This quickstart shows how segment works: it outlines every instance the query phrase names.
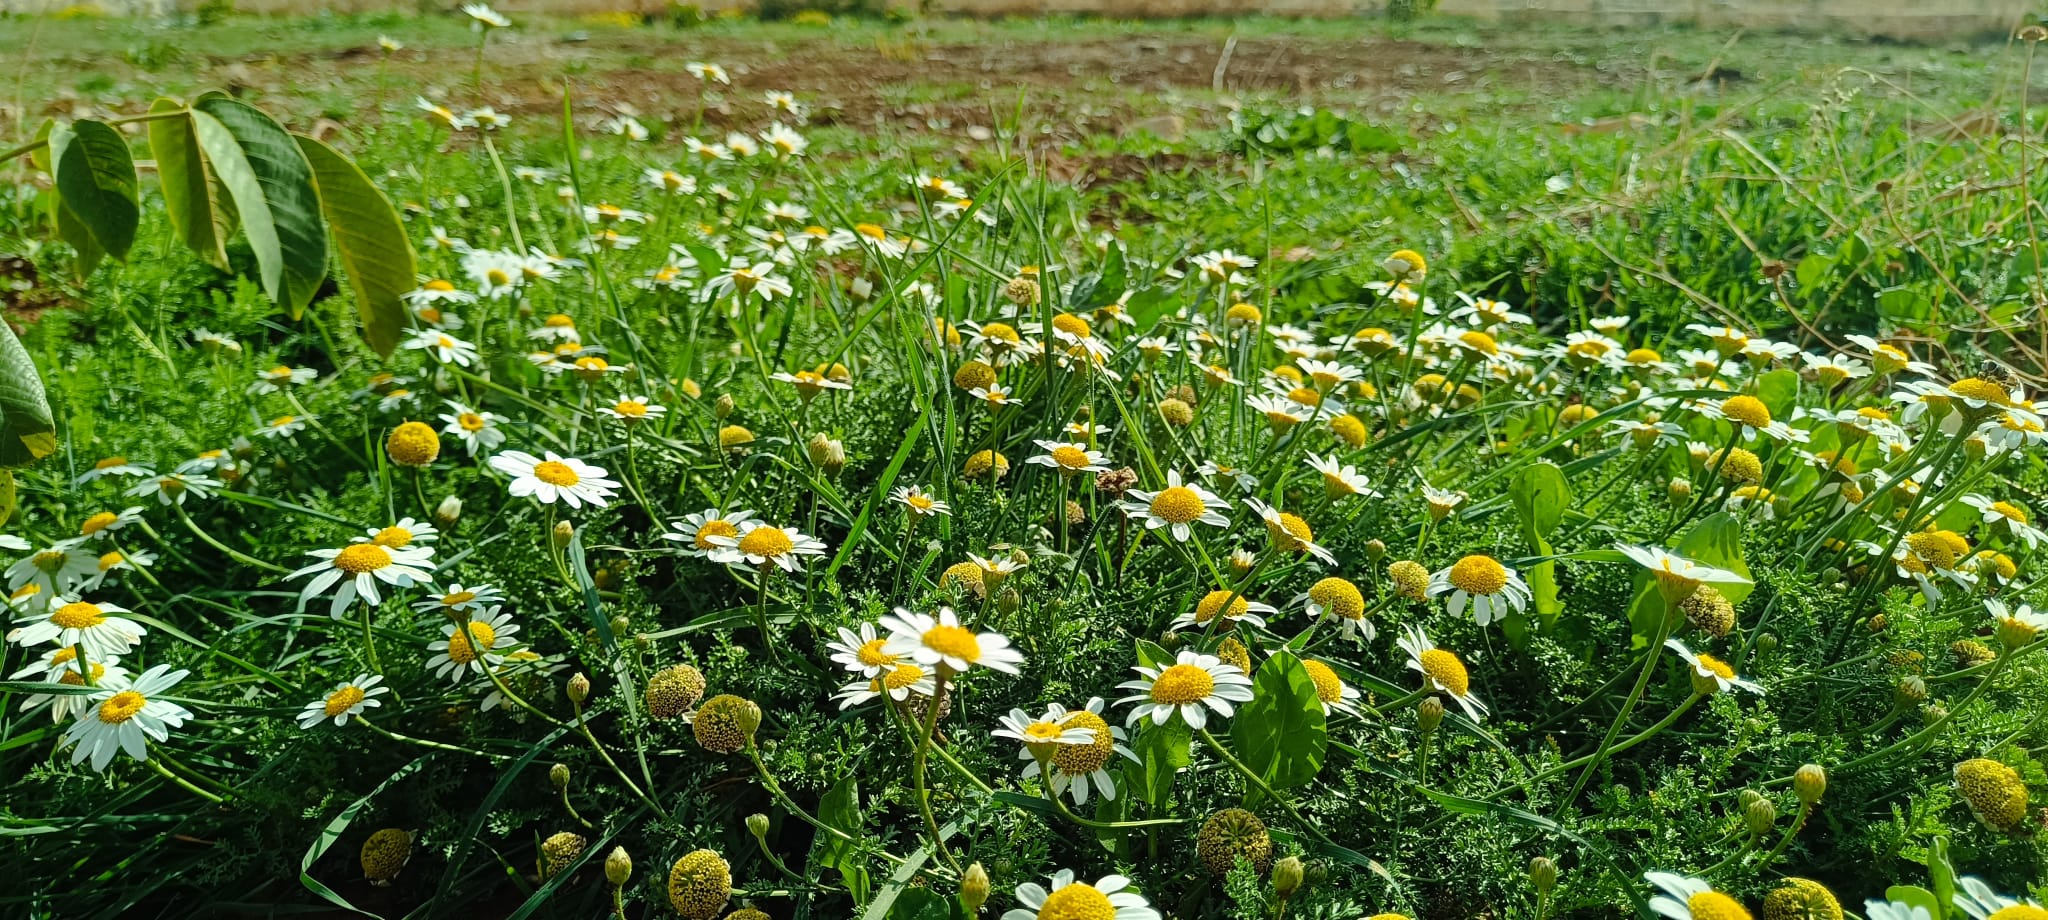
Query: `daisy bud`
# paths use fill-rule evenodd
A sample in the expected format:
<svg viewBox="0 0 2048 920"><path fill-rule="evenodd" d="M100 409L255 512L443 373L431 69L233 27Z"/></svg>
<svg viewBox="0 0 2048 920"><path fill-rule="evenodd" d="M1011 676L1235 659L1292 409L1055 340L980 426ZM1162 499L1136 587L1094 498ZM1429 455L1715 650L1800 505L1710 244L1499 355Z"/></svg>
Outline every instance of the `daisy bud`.
<svg viewBox="0 0 2048 920"><path fill-rule="evenodd" d="M433 514L438 525L444 529L452 528L460 519L462 508L462 501L456 495L448 495L436 507Z"/></svg>
<svg viewBox="0 0 2048 920"><path fill-rule="evenodd" d="M1692 485L1686 478L1672 478L1667 487L1667 498L1673 505L1682 504L1689 499L1692 491Z"/></svg>
<svg viewBox="0 0 2048 920"><path fill-rule="evenodd" d="M1766 632L1756 636L1755 647L1759 654L1767 655L1776 651L1779 646L1780 641L1775 633Z"/></svg>
<svg viewBox="0 0 2048 920"><path fill-rule="evenodd" d="M1900 679L1896 685L1894 694L1896 702L1902 707L1923 702L1928 698L1929 691L1925 681L1916 676L1909 675Z"/></svg>
<svg viewBox="0 0 2048 920"><path fill-rule="evenodd" d="M629 616L622 614L613 618L609 624L611 630L614 636L623 635L627 633L632 625Z"/></svg>
<svg viewBox="0 0 2048 920"><path fill-rule="evenodd" d="M1794 792L1803 804L1810 806L1819 802L1826 790L1827 778L1824 768L1816 764L1805 764L1797 770L1793 778Z"/></svg>
<svg viewBox="0 0 2048 920"><path fill-rule="evenodd" d="M730 416L735 408L735 403L730 394L721 394L714 403L713 414L717 419L722 421Z"/></svg>
<svg viewBox="0 0 2048 920"><path fill-rule="evenodd" d="M977 913L979 909L988 899L991 888L990 877L980 862L974 862L963 873L959 894L962 904L970 915Z"/></svg>
<svg viewBox="0 0 2048 920"><path fill-rule="evenodd" d="M1256 556L1248 551L1240 548L1232 551L1228 562L1234 576L1241 579L1252 569L1256 562Z"/></svg>
<svg viewBox="0 0 2048 920"><path fill-rule="evenodd" d="M564 764L558 763L551 766L548 774L550 782L557 791L565 791L571 780L571 770Z"/></svg>
<svg viewBox="0 0 2048 920"><path fill-rule="evenodd" d="M581 706L588 697L591 689L591 684L589 679L584 673L578 672L568 679L565 689L567 695L575 705Z"/></svg>
<svg viewBox="0 0 2048 920"><path fill-rule="evenodd" d="M1945 721L1949 717L1949 712L1946 707L1940 704L1932 704L1923 708L1921 713L1923 725L1934 725Z"/></svg>
<svg viewBox="0 0 2048 920"><path fill-rule="evenodd" d="M1555 888L1558 872L1555 862L1545 855L1532 858L1528 866L1528 878L1539 894L1546 895Z"/></svg>
<svg viewBox="0 0 2048 920"><path fill-rule="evenodd" d="M746 825L750 833L758 840L765 840L765 836L769 828L769 818L764 814L757 813L749 815L746 819Z"/></svg>
<svg viewBox="0 0 2048 920"><path fill-rule="evenodd" d="M551 533L551 539L555 548L559 549L568 546L575 532L573 524L566 520L556 522Z"/></svg>
<svg viewBox="0 0 2048 920"><path fill-rule="evenodd" d="M629 880L632 870L631 856L620 846L614 848L605 859L604 870L607 880L615 887L622 886Z"/></svg>
<svg viewBox="0 0 2048 920"><path fill-rule="evenodd" d="M1425 735L1434 732L1440 724L1444 716L1445 710L1443 703L1435 695L1422 700L1416 707L1417 730Z"/></svg>
<svg viewBox="0 0 2048 920"><path fill-rule="evenodd" d="M1272 879L1275 892L1278 898L1285 900L1292 896L1302 885L1304 878L1304 867L1301 860L1294 856L1287 856L1277 861L1274 865Z"/></svg>
<svg viewBox="0 0 2048 920"><path fill-rule="evenodd" d="M1768 833L1774 826L1777 816L1776 808L1770 801L1759 796L1748 804L1742 811L1742 819L1745 825L1752 834L1760 836Z"/></svg>
<svg viewBox="0 0 2048 920"><path fill-rule="evenodd" d="M806 444L806 452L809 460L829 478L836 477L845 466L847 461L842 442L828 437L822 433L812 436Z"/></svg>
<svg viewBox="0 0 2048 920"><path fill-rule="evenodd" d="M1367 542L1365 549L1369 561L1375 562L1384 557L1387 551L1387 546L1384 541L1376 538Z"/></svg>
<svg viewBox="0 0 2048 920"><path fill-rule="evenodd" d="M1006 617L1016 612L1021 607L1021 595L1013 588L1005 588L997 597L997 606L999 613Z"/></svg>
<svg viewBox="0 0 2048 920"><path fill-rule="evenodd" d="M702 393L701 385L693 379L685 378L680 385L680 390L682 394L691 399L696 399L701 397Z"/></svg>

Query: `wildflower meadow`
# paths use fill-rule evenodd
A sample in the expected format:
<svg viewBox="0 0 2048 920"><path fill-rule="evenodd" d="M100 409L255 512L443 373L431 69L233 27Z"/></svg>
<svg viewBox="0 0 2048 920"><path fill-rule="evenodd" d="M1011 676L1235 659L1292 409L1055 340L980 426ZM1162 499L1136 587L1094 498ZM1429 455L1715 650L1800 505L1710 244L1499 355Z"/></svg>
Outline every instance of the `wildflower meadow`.
<svg viewBox="0 0 2048 920"><path fill-rule="evenodd" d="M1537 38L1452 25L926 23L806 14L783 24L684 15L553 18L476 4L444 12L127 24L80 12L0 19L20 85L0 166L0 558L8 601L0 625L0 915L973 920L1451 920L1637 917L1676 920L2043 920L2048 886L2048 601L2043 601L2048 300L2034 24L1968 49L1826 50L1865 58L1823 67L1798 40L1690 35ZM1097 55L1058 78L1001 62L1049 48ZM1316 76L1348 54L1386 61L1374 90ZM1732 59L1791 77L1726 77ZM1290 46L1323 62L1275 65Z"/></svg>

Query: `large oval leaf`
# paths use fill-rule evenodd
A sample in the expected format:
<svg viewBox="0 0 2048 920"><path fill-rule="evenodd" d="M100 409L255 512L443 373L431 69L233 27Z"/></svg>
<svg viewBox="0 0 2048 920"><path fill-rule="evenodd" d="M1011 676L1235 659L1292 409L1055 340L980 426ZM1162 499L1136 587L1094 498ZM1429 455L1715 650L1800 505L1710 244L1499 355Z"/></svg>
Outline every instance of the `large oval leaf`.
<svg viewBox="0 0 2048 920"><path fill-rule="evenodd" d="M0 323L0 468L14 468L24 466L51 454L57 447L54 425L43 383L29 355L5 323Z"/></svg>
<svg viewBox="0 0 2048 920"><path fill-rule="evenodd" d="M209 93L194 103L191 118L197 139L209 165L228 190L245 233L256 256L265 293L296 319L303 311L326 274L326 233L311 167L293 137L262 111L225 95Z"/></svg>
<svg viewBox="0 0 2048 920"><path fill-rule="evenodd" d="M58 233L78 251L80 275L89 274L101 257L108 255L124 261L133 244L140 216L138 180L126 143L117 130L102 122L84 120L53 128L48 139L56 203L55 215Z"/></svg>
<svg viewBox="0 0 2048 920"><path fill-rule="evenodd" d="M1270 657L1254 677L1253 699L1239 707L1233 719L1231 736L1238 757L1273 789L1278 790L1305 783L1316 775L1323 761L1327 742L1326 722L1313 680L1302 662L1290 652L1279 652ZM1247 801L1255 800L1255 790L1248 790Z"/></svg>
<svg viewBox="0 0 2048 920"><path fill-rule="evenodd" d="M224 244L234 230L232 203L221 184L212 177L201 151L190 115L173 115L186 109L180 101L161 97L151 105L151 114L164 116L148 122L148 138L167 212L174 235L203 260L225 271L229 268Z"/></svg>
<svg viewBox="0 0 2048 920"><path fill-rule="evenodd" d="M414 254L397 211L357 165L316 139L294 136L312 169L321 210L332 233L341 265L356 298L364 339L381 356L388 357L397 346L408 324L408 315L402 296L416 286Z"/></svg>

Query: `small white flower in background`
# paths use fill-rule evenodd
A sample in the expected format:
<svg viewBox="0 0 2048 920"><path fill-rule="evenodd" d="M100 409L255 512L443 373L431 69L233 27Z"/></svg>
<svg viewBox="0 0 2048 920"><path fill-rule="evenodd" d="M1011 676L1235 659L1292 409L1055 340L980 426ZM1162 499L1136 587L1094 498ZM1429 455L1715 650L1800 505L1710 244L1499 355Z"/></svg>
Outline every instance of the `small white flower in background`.
<svg viewBox="0 0 2048 920"><path fill-rule="evenodd" d="M779 527L751 520L739 524L736 535L711 535L705 539L718 548L706 555L711 561L725 565L757 568L772 564L792 574L802 569L802 556L823 555L828 547L822 541L791 528Z"/></svg>
<svg viewBox="0 0 2048 920"><path fill-rule="evenodd" d="M694 194L697 189L697 181L695 177L671 170L652 168L648 168L643 171L643 181L657 190L668 194L680 196Z"/></svg>
<svg viewBox="0 0 2048 920"><path fill-rule="evenodd" d="M403 343L406 348L424 351L441 363L452 363L462 367L468 367L480 357L476 345L435 329L423 329L416 332Z"/></svg>
<svg viewBox="0 0 2048 920"><path fill-rule="evenodd" d="M838 628L838 640L828 642L832 661L865 678L873 678L898 663L898 657L883 650L889 640L880 635L875 623L862 623L858 633L843 627Z"/></svg>
<svg viewBox="0 0 2048 920"><path fill-rule="evenodd" d="M493 606L502 604L504 597L498 588L487 584L478 584L466 587L458 583L448 584L442 593L430 596L413 604L413 609L422 613L439 614L458 619L464 613L480 613Z"/></svg>
<svg viewBox="0 0 2048 920"><path fill-rule="evenodd" d="M326 720L337 726L344 725L352 717L360 715L364 710L381 706L381 701L374 698L389 691L388 687L378 686L383 677L366 673L339 684L325 697L306 704L298 718L300 729L311 729Z"/></svg>
<svg viewBox="0 0 2048 920"><path fill-rule="evenodd" d="M67 646L52 649L22 669L9 676L13 680L32 680L68 688L78 688L86 685L78 666L76 648ZM21 702L19 712L31 712L47 704L53 723L61 723L87 708L87 694L57 693L28 694ZM99 689L118 690L127 689L131 680L130 671L120 664L117 657L90 658L90 668L93 676L92 687Z"/></svg>
<svg viewBox="0 0 2048 920"><path fill-rule="evenodd" d="M310 422L314 420L314 416L285 415L271 420L257 431L258 435L275 439L289 439L305 429Z"/></svg>
<svg viewBox="0 0 2048 920"><path fill-rule="evenodd" d="M661 534L664 539L685 544L684 555L703 558L719 552L723 547L712 540L718 537L736 537L743 525L754 517L753 511L741 509L722 513L717 508L709 508L671 522L669 528Z"/></svg>
<svg viewBox="0 0 2048 920"><path fill-rule="evenodd" d="M288 579L311 575L312 579L300 590L300 607L331 589L334 593L329 611L331 617L341 619L358 596L373 608L383 602L380 584L402 589L432 583L435 565L432 560L433 548L425 546L388 546L373 542L356 542L344 547L315 549L305 554L321 561L286 575Z"/></svg>
<svg viewBox="0 0 2048 920"><path fill-rule="evenodd" d="M926 668L907 662L894 665L872 678L844 685L834 697L839 703L842 710L851 708L885 695L895 702L903 702L913 694L929 698L937 693L934 675Z"/></svg>
<svg viewBox="0 0 2048 920"><path fill-rule="evenodd" d="M511 21L486 3L470 3L463 6L461 11L474 21L476 27L481 29L506 28L512 25Z"/></svg>
<svg viewBox="0 0 2048 920"><path fill-rule="evenodd" d="M15 562L6 571L9 591L18 591L27 585L35 585L43 596L53 597L67 593L99 571L97 554L80 547L83 539L69 539L58 543ZM24 544L21 549L29 548Z"/></svg>
<svg viewBox="0 0 2048 920"><path fill-rule="evenodd" d="M730 78L726 70L718 64L699 61L690 61L685 64L686 71L701 81L708 83L730 84Z"/></svg>
<svg viewBox="0 0 2048 920"><path fill-rule="evenodd" d="M1750 681L1738 677L1730 666L1710 654L1693 652L1677 639L1669 639L1663 644L1683 659L1691 667L1689 672L1696 693L1709 692L1722 692L1737 688L1761 695L1765 692L1762 687Z"/></svg>
<svg viewBox="0 0 2048 920"><path fill-rule="evenodd" d="M280 365L259 374L257 379L246 391L253 395L265 395L277 392L289 387L303 385L312 381L317 376L317 372L310 368L296 368Z"/></svg>
<svg viewBox="0 0 2048 920"><path fill-rule="evenodd" d="M516 646L519 642L511 636L520 629L501 608L495 607L459 623L449 623L442 626L444 638L429 644L428 650L435 653L425 664L438 678L460 680L467 674L484 675L486 667L497 668L506 658L500 651Z"/></svg>
<svg viewBox="0 0 2048 920"><path fill-rule="evenodd" d="M181 706L160 698L190 673L185 670L171 671L168 665L159 664L135 677L124 689L106 688L85 697L87 705L59 745L75 745L71 760L74 765L89 760L94 771L103 771L116 753L125 753L139 761L147 761L147 741L166 742L172 729L180 727L192 714Z"/></svg>
<svg viewBox="0 0 2048 920"><path fill-rule="evenodd" d="M505 440L505 434L497 426L497 416L492 413L472 409L452 401L446 404L453 412L439 415L439 419L445 423L441 433L452 435L462 442L468 454L474 458L479 452L492 450Z"/></svg>
<svg viewBox="0 0 2048 920"><path fill-rule="evenodd" d="M950 506L945 502L937 500L924 491L921 486L912 485L896 488L891 494L890 499L906 506L913 518L951 515Z"/></svg>
<svg viewBox="0 0 2048 920"><path fill-rule="evenodd" d="M213 491L224 485L221 481L205 476L181 473L173 473L155 477L143 482L128 490L125 494L134 497L144 497L155 496L161 505L182 505L189 495L204 499L210 497Z"/></svg>
<svg viewBox="0 0 2048 920"><path fill-rule="evenodd" d="M132 463L124 456L111 456L98 460L92 468L81 474L73 480L74 485L82 485L102 478L122 476L147 477L155 475L153 471L143 466Z"/></svg>
<svg viewBox="0 0 2048 920"><path fill-rule="evenodd" d="M604 124L605 129L614 135L623 136L632 141L646 141L650 136L648 129L635 117L628 115L621 115L608 120Z"/></svg>
<svg viewBox="0 0 2048 920"><path fill-rule="evenodd" d="M532 496L544 504L554 504L558 499L574 509L586 504L604 507L620 485L607 477L606 469L548 451L542 459L522 451L509 451L492 457L489 463L492 468L512 478L508 488L513 497Z"/></svg>

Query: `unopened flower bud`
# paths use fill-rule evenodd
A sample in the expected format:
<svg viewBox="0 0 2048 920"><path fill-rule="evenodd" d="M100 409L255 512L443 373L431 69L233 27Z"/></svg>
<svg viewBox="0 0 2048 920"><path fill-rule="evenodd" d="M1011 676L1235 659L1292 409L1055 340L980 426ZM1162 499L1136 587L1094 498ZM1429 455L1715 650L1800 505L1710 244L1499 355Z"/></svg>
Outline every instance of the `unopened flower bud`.
<svg viewBox="0 0 2048 920"><path fill-rule="evenodd" d="M1929 692L1925 681L1917 676L1909 675L1900 679L1895 686L1895 701L1902 706L1907 706L1923 702L1928 698Z"/></svg>
<svg viewBox="0 0 2048 920"><path fill-rule="evenodd" d="M1667 487L1667 498L1673 504L1682 504L1688 500L1692 491L1692 486L1688 479L1678 477L1671 480Z"/></svg>
<svg viewBox="0 0 2048 920"><path fill-rule="evenodd" d="M1766 632L1756 636L1755 647L1759 654L1768 655L1776 651L1780 643L1779 638L1773 633Z"/></svg>
<svg viewBox="0 0 2048 920"><path fill-rule="evenodd" d="M1943 722L1948 718L1949 712L1945 706L1937 703L1925 706L1921 711L1921 717L1924 725L1933 725Z"/></svg>
<svg viewBox="0 0 2048 920"><path fill-rule="evenodd" d="M551 783L557 791L565 791L571 780L571 771L565 764L557 763L550 767L548 776Z"/></svg>
<svg viewBox="0 0 2048 920"><path fill-rule="evenodd" d="M722 421L730 417L735 408L735 402L730 394L722 394L714 401L713 412L716 419Z"/></svg>
<svg viewBox="0 0 2048 920"><path fill-rule="evenodd" d="M1434 732L1440 724L1445 714L1445 708L1443 704L1437 697L1432 696L1420 702L1416 708L1417 730L1425 734Z"/></svg>
<svg viewBox="0 0 2048 920"><path fill-rule="evenodd" d="M1013 588L1005 588L997 597L996 602L999 613L1006 617L1016 612L1021 606L1021 595Z"/></svg>
<svg viewBox="0 0 2048 920"><path fill-rule="evenodd" d="M980 908L988 899L991 888L991 882L987 872L979 862L974 862L963 873L959 894L962 904L970 915L978 912Z"/></svg>
<svg viewBox="0 0 2048 920"><path fill-rule="evenodd" d="M1538 856L1531 859L1528 866L1528 877L1533 887L1541 894L1546 895L1555 888L1558 872L1555 862L1547 856Z"/></svg>
<svg viewBox="0 0 2048 920"><path fill-rule="evenodd" d="M632 870L632 862L630 857L623 847L615 847L606 858L604 865L604 870L607 880L614 886L622 886L629 880Z"/></svg>
<svg viewBox="0 0 2048 920"><path fill-rule="evenodd" d="M443 529L453 528L460 519L462 508L462 501L456 495L449 495L440 501L433 513L436 523Z"/></svg>
<svg viewBox="0 0 2048 920"><path fill-rule="evenodd" d="M1824 768L1816 764L1805 764L1796 771L1793 778L1794 792L1802 803L1809 806L1816 804L1824 795L1827 784L1827 776Z"/></svg>
<svg viewBox="0 0 2048 920"><path fill-rule="evenodd" d="M1256 562L1256 556L1242 548L1233 550L1229 557L1228 563L1234 577L1240 579L1246 576L1254 566Z"/></svg>
<svg viewBox="0 0 2048 920"><path fill-rule="evenodd" d="M578 672L568 679L565 689L568 696L573 703L579 706L587 699L591 690L591 684L589 679L585 674Z"/></svg>
<svg viewBox="0 0 2048 920"><path fill-rule="evenodd" d="M1272 871L1272 880L1276 896L1283 900L1292 896L1302 885L1304 878L1304 867L1301 860L1294 856L1287 856L1275 862Z"/></svg>
<svg viewBox="0 0 2048 920"><path fill-rule="evenodd" d="M1365 546L1367 556L1369 561L1376 562L1387 554L1387 546L1385 542L1376 538L1367 542Z"/></svg>
<svg viewBox="0 0 2048 920"><path fill-rule="evenodd" d="M556 522L551 533L551 539L554 547L558 549L566 547L570 542L575 533L574 526L571 522L565 520Z"/></svg>
<svg viewBox="0 0 2048 920"><path fill-rule="evenodd" d="M622 614L612 618L609 625L611 630L615 637L626 634L630 630L631 622L628 616Z"/></svg>
<svg viewBox="0 0 2048 920"><path fill-rule="evenodd" d="M764 814L756 813L749 815L746 819L746 825L750 833L759 840L764 840L769 827L769 818Z"/></svg>
<svg viewBox="0 0 2048 920"><path fill-rule="evenodd" d="M806 452L810 462L828 477L836 477L845 466L847 461L842 441L830 438L821 433L812 436L806 444Z"/></svg>
<svg viewBox="0 0 2048 920"><path fill-rule="evenodd" d="M1752 834L1760 836L1769 832L1774 826L1777 816L1776 808L1769 800L1759 797L1751 802L1742 810L1742 819L1745 825Z"/></svg>

